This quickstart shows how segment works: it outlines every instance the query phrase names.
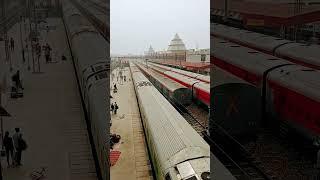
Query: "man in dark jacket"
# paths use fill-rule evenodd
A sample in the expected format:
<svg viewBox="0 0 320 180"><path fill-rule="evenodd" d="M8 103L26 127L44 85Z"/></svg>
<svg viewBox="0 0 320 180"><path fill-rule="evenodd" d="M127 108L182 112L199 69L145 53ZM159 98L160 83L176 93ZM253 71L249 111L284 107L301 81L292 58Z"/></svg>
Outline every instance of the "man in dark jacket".
<svg viewBox="0 0 320 180"><path fill-rule="evenodd" d="M3 140L3 144L5 148L6 154L7 159L8 167L10 167L10 157L11 155L11 160L12 164L14 163L13 152L14 147L13 145L13 141L11 137L9 137L9 132L7 131L6 130L5 135Z"/></svg>
<svg viewBox="0 0 320 180"><path fill-rule="evenodd" d="M116 102L115 101L114 108L114 114L117 114L117 111L119 108Z"/></svg>

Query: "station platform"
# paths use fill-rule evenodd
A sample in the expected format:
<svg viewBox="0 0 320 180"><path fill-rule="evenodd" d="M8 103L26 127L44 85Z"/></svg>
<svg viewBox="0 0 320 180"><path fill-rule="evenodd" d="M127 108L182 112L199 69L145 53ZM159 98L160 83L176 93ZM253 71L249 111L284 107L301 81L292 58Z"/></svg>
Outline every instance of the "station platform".
<svg viewBox="0 0 320 180"><path fill-rule="evenodd" d="M153 179L152 175L152 171L150 163L142 124L138 105L132 80L130 71L128 67L127 67L122 70L122 74L126 76L127 81L121 83L119 77L117 82L117 77L119 73L119 67L111 72L116 75L113 80L112 79L110 85L113 89L113 84L116 83L118 89L118 93L112 93L111 103L109 104L116 102L119 107L117 114L111 114L111 119L112 125L110 129L111 133L119 134L121 137L120 143L116 144L113 150L121 152L120 156L118 160L115 165L110 167L110 176L112 180L120 180L124 179L137 180L148 180Z"/></svg>
<svg viewBox="0 0 320 180"><path fill-rule="evenodd" d="M15 49L11 54L11 58L13 69L11 74L9 70L9 64L8 62L2 72L7 72L7 81L11 80L11 75L19 69L21 71L22 81L24 88L24 97L16 99L10 98L10 83L8 83L7 91L1 94L2 100L2 106L10 113L12 117L4 117L4 131L9 131L12 137L15 127L19 127L28 145L27 150L22 152L22 166L16 167L7 167L6 157L2 157L1 162L3 170L3 178L10 180L31 180L30 175L33 171L38 170L42 167L47 167L44 179L51 180L97 180L95 165L87 132L87 128L84 117L84 113L82 109L80 96L74 71L70 53L68 47L63 24L61 19L52 18L47 20L50 27L56 27L48 32L44 30L41 33L40 44L45 46L45 41L49 43L53 50L53 59L54 63L46 63L43 54L40 59L40 72L33 73L33 63L31 53L25 55L29 57L29 65L27 60L23 63L22 58L20 40L20 27L19 23L13 26L8 33L8 37L13 37L15 41ZM61 60L62 53L68 58L65 62ZM4 49L2 44L0 54L3 54ZM4 57L0 57L2 62ZM30 70L27 69L30 64Z"/></svg>

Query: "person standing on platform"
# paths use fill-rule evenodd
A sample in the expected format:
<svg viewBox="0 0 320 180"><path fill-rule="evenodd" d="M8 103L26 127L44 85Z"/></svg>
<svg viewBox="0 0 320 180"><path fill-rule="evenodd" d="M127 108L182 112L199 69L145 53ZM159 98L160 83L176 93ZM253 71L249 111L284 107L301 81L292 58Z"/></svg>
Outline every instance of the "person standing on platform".
<svg viewBox="0 0 320 180"><path fill-rule="evenodd" d="M52 50L48 43L46 43L45 50L45 54L46 62L47 64L50 60L51 62L51 50Z"/></svg>
<svg viewBox="0 0 320 180"><path fill-rule="evenodd" d="M19 155L21 154L21 150L19 146L19 142L20 134L21 134L20 132L20 128L15 128L15 135L14 133L13 137L14 153L15 151L14 156L15 161L14 165L18 166L19 164Z"/></svg>
<svg viewBox="0 0 320 180"><path fill-rule="evenodd" d="M13 75L12 79L15 83L17 90L17 92L20 87L23 91L24 89L22 86L20 75L20 71L19 70L16 72L17 73Z"/></svg>
<svg viewBox="0 0 320 180"><path fill-rule="evenodd" d="M119 108L116 102L115 103L114 107L115 105L114 110L114 114L117 114L117 111Z"/></svg>
<svg viewBox="0 0 320 180"><path fill-rule="evenodd" d="M124 82L126 82L126 76L124 74Z"/></svg>
<svg viewBox="0 0 320 180"><path fill-rule="evenodd" d="M22 137L22 134L20 134L18 140L18 145L19 143L18 148L17 165L21 166L22 165L21 162L22 155L22 151L26 150L27 146L26 142L25 141Z"/></svg>
<svg viewBox="0 0 320 180"><path fill-rule="evenodd" d="M12 166L14 164L14 160L13 151L14 147L13 144L13 140L10 136L9 138L9 132L7 131L6 130L5 135L3 141L3 146L4 144L7 159L8 167L10 167L10 155L11 157Z"/></svg>
<svg viewBox="0 0 320 180"><path fill-rule="evenodd" d="M114 104L112 102L111 107L111 111L114 112Z"/></svg>
<svg viewBox="0 0 320 180"><path fill-rule="evenodd" d="M41 44L40 46L39 41L36 45L36 50L37 58L40 59L41 55Z"/></svg>
<svg viewBox="0 0 320 180"><path fill-rule="evenodd" d="M23 64L25 61L25 51L23 47L22 52Z"/></svg>
<svg viewBox="0 0 320 180"><path fill-rule="evenodd" d="M14 51L14 40L11 36L10 41L10 45L11 51Z"/></svg>

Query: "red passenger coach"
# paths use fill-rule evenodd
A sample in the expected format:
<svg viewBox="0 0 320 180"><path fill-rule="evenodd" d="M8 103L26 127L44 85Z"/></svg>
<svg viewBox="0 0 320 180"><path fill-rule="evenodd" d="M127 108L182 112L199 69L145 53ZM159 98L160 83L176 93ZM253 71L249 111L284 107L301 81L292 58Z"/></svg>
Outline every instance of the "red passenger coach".
<svg viewBox="0 0 320 180"><path fill-rule="evenodd" d="M217 67L213 67L212 73L212 82L210 86L211 94L211 107L213 117L210 119L209 128L210 136L214 136L217 133L213 127L216 124L220 126L224 129L230 134L238 138L257 133L258 128L260 124L261 116L261 111L260 90L253 85Z"/></svg>
<svg viewBox="0 0 320 180"><path fill-rule="evenodd" d="M295 64L291 62L241 46L217 38L213 38L214 49L212 51L212 60L213 64L234 75L256 86L261 92L261 105L266 115L272 115L265 122L277 122L277 124L282 127L287 127L288 132L297 132L310 140L320 137L320 78L320 71ZM269 121L273 119L278 121Z"/></svg>
<svg viewBox="0 0 320 180"><path fill-rule="evenodd" d="M292 64L291 62L266 54L236 44L217 38L212 38L213 49L211 55L212 60L213 64L230 73L235 75L240 78L246 81L261 88L263 79L264 73L270 69L278 67L285 65Z"/></svg>
<svg viewBox="0 0 320 180"><path fill-rule="evenodd" d="M153 65L148 64L149 68L150 67L157 72L187 87L191 90L193 95L193 99L195 99L202 103L208 107L210 107L210 84L205 82L179 74L175 72L170 71L157 67Z"/></svg>
<svg viewBox="0 0 320 180"><path fill-rule="evenodd" d="M161 68L165 70L172 71L179 74L189 77L202 81L208 83L210 83L210 76L205 75L197 73L192 72L179 69L175 68L173 68L166 66L155 63L148 63L151 64L157 67Z"/></svg>
<svg viewBox="0 0 320 180"><path fill-rule="evenodd" d="M198 80L178 74L174 72L170 71L166 71L165 70L164 75L187 87L192 90L193 98L194 98L205 104L206 106L210 107L210 84L202 82Z"/></svg>
<svg viewBox="0 0 320 180"><path fill-rule="evenodd" d="M272 115L276 117L280 117L281 119L289 122L293 122L295 127L303 134L310 139L314 139L320 135L320 95L319 91L320 87L320 72L316 70L311 69L300 66L287 66L275 70L269 73L267 77L267 102L269 102L267 105L268 110Z"/></svg>

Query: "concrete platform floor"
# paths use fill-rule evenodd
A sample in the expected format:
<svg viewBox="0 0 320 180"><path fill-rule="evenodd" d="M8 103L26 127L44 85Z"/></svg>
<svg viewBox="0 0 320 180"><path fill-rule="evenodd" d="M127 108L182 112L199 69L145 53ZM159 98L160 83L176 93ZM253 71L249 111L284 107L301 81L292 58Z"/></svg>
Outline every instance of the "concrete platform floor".
<svg viewBox="0 0 320 180"><path fill-rule="evenodd" d="M126 75L127 81L120 84L120 77L118 83L116 77L119 72L119 68L112 71L116 75L114 79L110 84L113 89L113 84L116 83L118 88L118 93L112 93L113 98L111 100L112 103L117 102L119 109L117 114L112 114L111 119L112 120L111 133L115 133L121 135L121 142L115 146L115 150L121 151L121 155L118 161L115 165L110 168L110 176L112 180L120 180L124 179L137 180L148 180L152 179L152 172L145 140L143 129L136 97L132 81L131 80L131 74L129 68L125 68L123 71L123 75Z"/></svg>
<svg viewBox="0 0 320 180"><path fill-rule="evenodd" d="M11 136L15 127L20 127L24 137L28 145L28 149L22 153L22 162L23 166L16 168L7 168L7 162L2 157L2 162L4 179L9 180L30 180L29 174L43 166L47 166L46 180L92 180L97 179L86 127L76 80L68 48L63 25L61 19L48 19L50 26L54 26L57 28L51 31L47 34L45 31L41 32L41 43L48 41L53 49L54 59L58 62L46 64L43 55L41 58L41 69L42 73L32 73L32 58L31 61L31 71L27 70L28 62L22 63L19 29L19 24L15 25L9 32L9 36L15 38L16 49L12 54L12 61L14 72L19 68L22 72L24 89L24 98L15 99L11 99L8 92L2 95L2 104L13 117L8 118L4 118L4 130L9 131ZM67 57L67 61L61 61L60 55L64 53Z"/></svg>

